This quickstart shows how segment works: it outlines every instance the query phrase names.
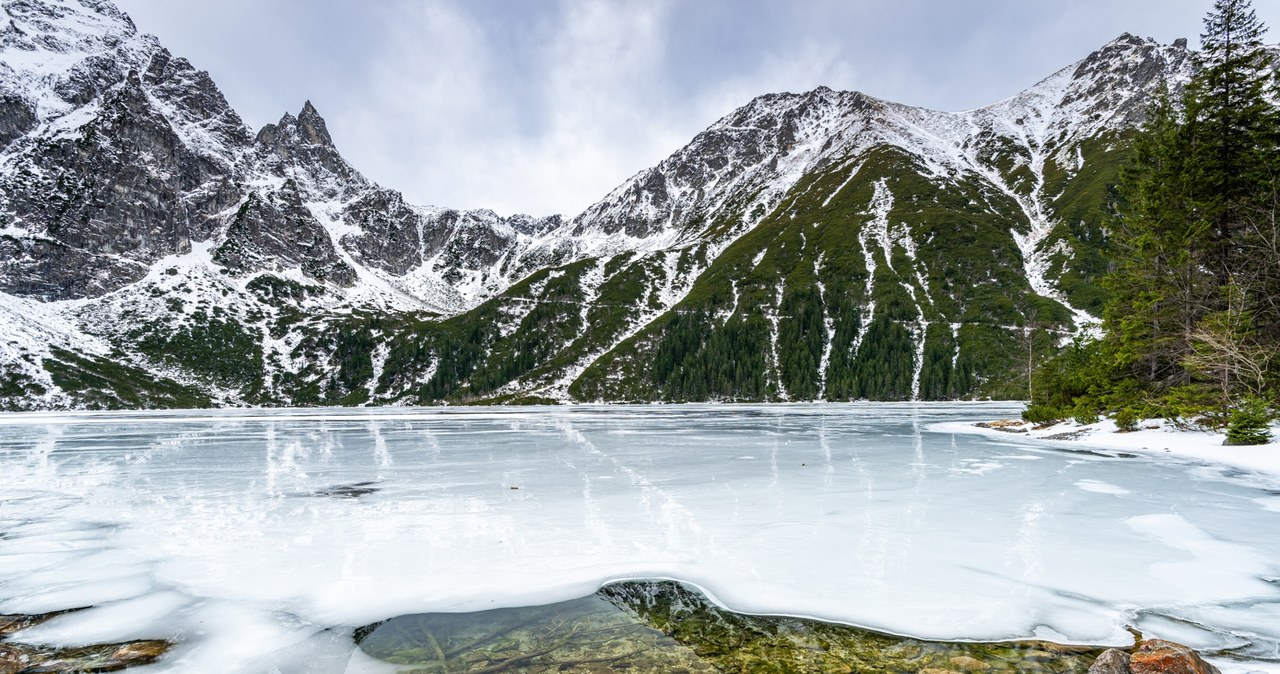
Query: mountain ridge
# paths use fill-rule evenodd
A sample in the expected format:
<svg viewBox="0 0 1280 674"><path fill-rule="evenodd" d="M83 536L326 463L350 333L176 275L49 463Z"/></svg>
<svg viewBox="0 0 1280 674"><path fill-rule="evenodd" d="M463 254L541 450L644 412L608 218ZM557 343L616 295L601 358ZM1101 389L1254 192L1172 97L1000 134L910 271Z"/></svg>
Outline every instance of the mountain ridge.
<svg viewBox="0 0 1280 674"><path fill-rule="evenodd" d="M0 310L16 317L0 363L8 380L0 395L9 408L234 404L368 404L540 400L759 400L1007 396L1016 377L1004 361L1024 340L1033 353L1086 326L1099 302L1095 281L1106 265L1104 214L1125 141L1153 91L1186 82L1190 51L1126 34L1015 96L968 112L933 111L824 87L798 94L765 94L730 112L659 164L639 172L577 216L510 216L408 204L400 193L370 182L342 157L311 101L254 133L227 104L208 74L173 56L107 1L9 0L0 4L10 24L0 41ZM687 379L717 347L737 371L686 390L646 368L687 338L669 375ZM972 257L969 271L936 246L970 226L974 236L952 242ZM675 337L673 324L700 315L702 336ZM986 283L1001 286L1005 298L975 310ZM122 369L146 385L121 390Z"/></svg>

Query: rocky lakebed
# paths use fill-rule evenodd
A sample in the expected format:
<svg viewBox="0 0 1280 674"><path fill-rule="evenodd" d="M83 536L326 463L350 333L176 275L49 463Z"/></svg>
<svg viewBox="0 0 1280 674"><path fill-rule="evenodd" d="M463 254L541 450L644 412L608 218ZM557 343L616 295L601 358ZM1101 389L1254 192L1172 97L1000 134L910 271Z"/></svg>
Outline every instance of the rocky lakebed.
<svg viewBox="0 0 1280 674"><path fill-rule="evenodd" d="M401 616L357 628L350 635L364 654L391 666L386 671L419 674L551 673L602 674L613 672L648 674L787 673L1014 674L1216 674L1218 670L1185 645L1138 636L1132 649L1056 644L1048 641L956 642L922 640L806 618L737 613L714 604L695 586L667 580L612 582L590 596L542 606L498 609L467 613L434 613ZM112 672L153 663L175 645L159 639L65 649L0 641L0 674ZM68 612L0 616L0 639Z"/></svg>

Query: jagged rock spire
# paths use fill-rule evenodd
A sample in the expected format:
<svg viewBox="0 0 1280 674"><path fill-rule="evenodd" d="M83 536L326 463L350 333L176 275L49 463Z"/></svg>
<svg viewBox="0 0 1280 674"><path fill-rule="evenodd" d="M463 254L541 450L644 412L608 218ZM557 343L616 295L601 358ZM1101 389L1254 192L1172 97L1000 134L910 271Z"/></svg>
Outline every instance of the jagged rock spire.
<svg viewBox="0 0 1280 674"><path fill-rule="evenodd" d="M333 142L327 130L325 121L316 110L311 101L307 100L297 119L298 128L300 137L312 145L319 145L332 148Z"/></svg>
<svg viewBox="0 0 1280 674"><path fill-rule="evenodd" d="M367 181L343 159L333 142L324 119L308 99L297 116L287 113L275 124L268 124L259 131L256 140L260 152L275 173L281 176L297 179L320 191L327 198L335 198L340 194L369 186Z"/></svg>

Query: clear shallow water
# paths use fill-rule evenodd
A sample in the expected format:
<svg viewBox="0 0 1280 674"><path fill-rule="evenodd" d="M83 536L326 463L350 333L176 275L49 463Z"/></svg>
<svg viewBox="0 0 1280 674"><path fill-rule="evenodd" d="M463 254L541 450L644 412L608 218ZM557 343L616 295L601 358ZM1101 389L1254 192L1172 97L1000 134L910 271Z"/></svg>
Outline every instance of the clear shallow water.
<svg viewBox="0 0 1280 674"><path fill-rule="evenodd" d="M403 614L542 604L585 596L609 579L668 576L695 583L736 611L814 616L933 639L1047 638L1071 642L1128 644L1127 625L1203 648L1236 648L1250 658L1280 659L1280 520L1275 481L1210 466L1144 457L1122 458L1048 448L1019 440L931 432L934 422L1015 416L1016 406L859 404L756 407L671 406L439 410L228 411L178 414L14 415L0 417L0 612L40 612L86 605L98 606L25 631L20 640L71 645L141 638L176 638L181 645L157 670L216 672L355 672L381 669L354 653L348 627Z"/></svg>

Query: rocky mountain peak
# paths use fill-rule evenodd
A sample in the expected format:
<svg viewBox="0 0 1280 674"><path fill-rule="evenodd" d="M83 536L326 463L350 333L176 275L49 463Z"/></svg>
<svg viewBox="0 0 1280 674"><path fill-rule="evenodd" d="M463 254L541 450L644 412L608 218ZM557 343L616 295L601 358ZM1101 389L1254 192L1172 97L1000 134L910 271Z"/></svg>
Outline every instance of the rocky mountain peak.
<svg viewBox="0 0 1280 674"><path fill-rule="evenodd" d="M238 153L250 144L249 130L237 113L233 110L207 72L195 69L185 58L175 57L166 49L159 46L152 56L142 76L152 93L169 104L176 121L190 128L193 134L198 133L210 136L210 142L203 143L205 150L232 161Z"/></svg>
<svg viewBox="0 0 1280 674"><path fill-rule="evenodd" d="M278 153L284 158L300 148L311 146L336 150L325 121L309 99L297 115L285 112L277 123L265 125L257 135L257 142L267 146Z"/></svg>
<svg viewBox="0 0 1280 674"><path fill-rule="evenodd" d="M1191 52L1184 46L1164 45L1155 40L1124 33L1075 63L1063 68L1013 97L968 113L1001 135L1023 138L1034 145L1043 146L1052 141L1061 146L1074 140L1129 127L1141 122L1152 96L1163 87L1176 92L1189 77L1191 70Z"/></svg>
<svg viewBox="0 0 1280 674"><path fill-rule="evenodd" d="M1149 38L1142 38L1126 31L1121 34L1104 45L1100 50L1104 50L1115 45L1122 45L1139 46L1146 43L1155 41Z"/></svg>
<svg viewBox="0 0 1280 674"><path fill-rule="evenodd" d="M320 115L309 99L296 119L300 137L310 144L333 148L334 144L327 130L325 121Z"/></svg>
<svg viewBox="0 0 1280 674"><path fill-rule="evenodd" d="M297 120L291 113L285 112L278 122L265 124L257 134L255 140L259 145L273 149L287 144L289 129L296 128Z"/></svg>
<svg viewBox="0 0 1280 674"><path fill-rule="evenodd" d="M1190 76L1192 55L1185 40L1171 45L1165 45L1151 38L1143 38L1125 32L1079 62L1071 73L1071 84L1063 93L1060 104L1065 110L1086 119L1105 117L1111 127L1128 126L1140 122L1151 96L1162 87L1177 91Z"/></svg>
<svg viewBox="0 0 1280 674"><path fill-rule="evenodd" d="M264 126L256 136L256 142L263 157L273 172L280 176L295 178L316 192L319 199L328 200L353 189L368 187L367 181L341 157L328 132L326 123L311 102L307 101L297 116L285 113L277 123Z"/></svg>

